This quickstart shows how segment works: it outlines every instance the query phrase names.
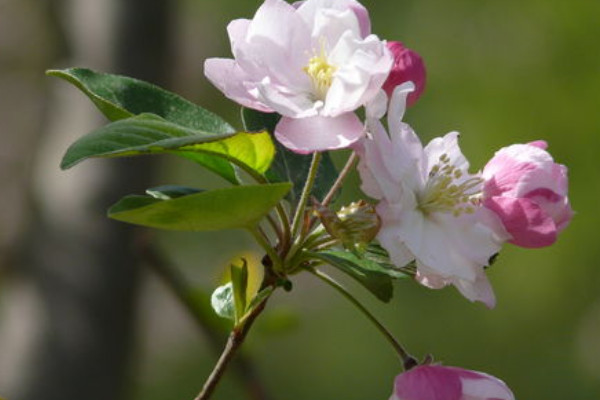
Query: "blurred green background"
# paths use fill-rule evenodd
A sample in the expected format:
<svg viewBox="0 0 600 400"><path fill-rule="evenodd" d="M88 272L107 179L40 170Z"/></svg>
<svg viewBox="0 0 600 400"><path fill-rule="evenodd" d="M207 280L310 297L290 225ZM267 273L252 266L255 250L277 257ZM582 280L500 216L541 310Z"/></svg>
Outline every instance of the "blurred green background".
<svg viewBox="0 0 600 400"><path fill-rule="evenodd" d="M597 210L600 196L600 46L600 2L585 0L505 0L407 0L396 2L363 1L371 13L373 31L382 38L401 41L424 57L428 73L427 89L421 99L405 117L424 141L453 130L461 131L461 145L474 170L482 167L498 148L544 138L555 160L569 167L570 197L576 216L553 247L531 251L507 245L488 273L499 301L494 311L467 301L452 288L432 292L408 280L395 283L395 296L389 304L381 304L347 279L342 278L415 355L422 357L429 353L446 364L484 371L505 380L520 400L600 399L600 281ZM298 276L291 293L278 292L251 333L244 350L254 363L265 386L273 399L386 399L390 396L393 378L401 367L387 343L351 305L311 276ZM160 281L147 273L140 290L133 350L135 355L127 385L127 399L193 399L214 364L216 355ZM260 1L222 0L218 2L185 0L171 3L168 88L223 116L239 127L239 110L202 77L202 63L208 57L230 57L225 27L232 18L251 18ZM25 85L51 86L39 95L30 88L31 98L38 100L63 82L48 83L43 69L76 65L113 72L100 56L103 42L66 60L47 55L60 39L42 24L48 16L36 1L0 1L0 49L14 49L0 54L1 115L14 113L19 103L7 77L21 77ZM209 292L217 285L224 268L235 257L255 251L248 236L240 232L193 233L158 233L158 244L172 262L196 285ZM219 186L225 184L185 162L164 158L153 184L169 183ZM0 292L11 293L1 297L0 330L8 337L16 321L7 303L18 298L17 272L3 272ZM245 399L236 379L227 375L214 399ZM19 368L0 363L0 392L10 396ZM43 147L52 148L58 185L73 176L58 172L58 161L68 141ZM30 174L4 173L4 182L37 182L35 167L27 167ZM30 149L43 142L45 126L31 127ZM41 119L45 109L63 98L55 95L34 110ZM5 165L15 169L34 163L37 154ZM353 175L341 201L352 199L357 181ZM23 18L25 25L1 26L13 15ZM14 127L0 123L1 135L19 135ZM4 257L4 271L11 271L13 257ZM88 13L89 21L101 19L103 14ZM71 128L70 139L86 132ZM93 106L84 104L86 114L94 116ZM5 230L18 228L18 223L4 224ZM26 239L16 234L6 244ZM24 189L31 197L39 196L35 189ZM97 218L101 218L105 210L97 206ZM53 200L42 196L34 204ZM17 207L7 200L3 208ZM10 27L14 44L6 36ZM103 122L93 118L92 128ZM117 35L105 45L120 41ZM89 36L95 32L90 21Z"/></svg>

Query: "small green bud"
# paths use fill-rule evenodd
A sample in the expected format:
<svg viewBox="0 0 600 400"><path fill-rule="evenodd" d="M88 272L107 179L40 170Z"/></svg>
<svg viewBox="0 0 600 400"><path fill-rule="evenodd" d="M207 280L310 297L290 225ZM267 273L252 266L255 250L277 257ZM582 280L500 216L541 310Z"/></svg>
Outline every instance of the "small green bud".
<svg viewBox="0 0 600 400"><path fill-rule="evenodd" d="M333 237L340 240L344 247L351 250L359 250L375 238L381 226L381 221L375 210L374 206L362 200L343 207L336 213L318 203L315 203L315 210L327 232Z"/></svg>

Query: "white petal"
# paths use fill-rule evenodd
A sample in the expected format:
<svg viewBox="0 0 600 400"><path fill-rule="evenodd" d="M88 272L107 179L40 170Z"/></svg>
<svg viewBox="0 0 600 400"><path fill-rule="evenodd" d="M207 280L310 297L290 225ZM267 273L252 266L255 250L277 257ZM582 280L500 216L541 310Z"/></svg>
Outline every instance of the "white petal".
<svg viewBox="0 0 600 400"><path fill-rule="evenodd" d="M380 89L375 97L365 105L366 117L367 121L374 120L379 121L384 116L387 111L388 98L387 97L386 92Z"/></svg>
<svg viewBox="0 0 600 400"><path fill-rule="evenodd" d="M390 131L391 146L392 152L391 156L384 160L389 169L395 173L398 181L402 182L403 186L412 191L418 193L423 189L427 180L426 159L420 139L408 124L400 123L396 129Z"/></svg>
<svg viewBox="0 0 600 400"><path fill-rule="evenodd" d="M392 225L384 224L381 228L377 236L378 239L382 247L388 251L390 258L393 264L399 267L403 267L415 259L413 254L402 242L399 237L398 233L393 224ZM385 215L385 208L382 208L382 203L377 206L377 211L384 221L390 220Z"/></svg>
<svg viewBox="0 0 600 400"><path fill-rule="evenodd" d="M397 86L394 90L391 98L388 113L388 125L391 132L399 131L401 128L401 123L405 112L406 106L407 96L415 90L415 85L409 81Z"/></svg>
<svg viewBox="0 0 600 400"><path fill-rule="evenodd" d="M308 62L311 45L309 28L293 7L283 0L265 0L248 26L244 45L236 46L236 59L241 67L253 75L257 80L261 80L266 76L270 77L271 81L276 84L285 85L296 90L307 90L310 86L310 81L302 69Z"/></svg>
<svg viewBox="0 0 600 400"><path fill-rule="evenodd" d="M325 45L328 52L332 49L327 46L332 46L339 41L341 36L348 31L355 38L360 39L360 30L357 18L353 11L349 9L344 10L326 9L319 9L315 15L311 34L313 41L313 46L320 51L320 46Z"/></svg>
<svg viewBox="0 0 600 400"><path fill-rule="evenodd" d="M439 163L439 157L446 153L450 160L450 164L461 170L464 173L468 172L469 164L468 162L462 153L458 145L459 132L450 132L444 136L436 138L430 141L424 150L428 160L428 168L431 169L435 164Z"/></svg>
<svg viewBox="0 0 600 400"><path fill-rule="evenodd" d="M297 15L294 7L282 0L265 0L263 4L258 9L247 31L247 38L248 42L252 42L257 38L267 38L275 45L281 48L285 48L291 44L290 40L293 35L295 29L300 29L305 25L302 19Z"/></svg>
<svg viewBox="0 0 600 400"><path fill-rule="evenodd" d="M453 282L456 287L464 297L472 301L479 301L484 303L487 307L491 309L495 307L496 303L495 295L492 287L484 271L482 269L478 274L477 278L473 281L469 281L458 279Z"/></svg>
<svg viewBox="0 0 600 400"><path fill-rule="evenodd" d="M339 68L335 73L325 101L324 115L333 115L354 110L369 101L376 96L388 75L393 62L391 55L383 43L376 36L371 35L364 40L360 40L349 31L346 31L335 45L328 57L328 62Z"/></svg>
<svg viewBox="0 0 600 400"><path fill-rule="evenodd" d="M297 9L299 13L309 25L315 19L315 15L320 9L327 8L333 10L342 11L350 9L355 13L360 29L360 36L365 37L370 34L371 28L368 12L364 6L354 0L312 0L308 1L297 2L293 4Z"/></svg>
<svg viewBox="0 0 600 400"><path fill-rule="evenodd" d="M232 54L237 57L237 48L244 45L249 25L251 21L247 19L237 19L233 20L228 24L227 29L231 45Z"/></svg>
<svg viewBox="0 0 600 400"><path fill-rule="evenodd" d="M368 176L372 176L379 188L379 194L372 197L379 198L385 197L390 202L396 203L402 200L403 185L400 180L402 177L397 174L397 165L390 162L394 156L394 151L389 138L382 124L377 120L370 120L368 123L368 129L371 136L362 142L363 151L358 153L361 158L359 165L359 171L368 171L368 175L361 175L364 181ZM369 190L368 183L365 189Z"/></svg>
<svg viewBox="0 0 600 400"><path fill-rule="evenodd" d="M212 58L205 60L204 67L204 72L206 77L220 90L230 99L246 107L258 110L264 112L273 112L273 110L252 94L256 88L251 79L243 70L242 71L233 59Z"/></svg>
<svg viewBox="0 0 600 400"><path fill-rule="evenodd" d="M461 377L463 395L476 399L512 400L516 399L515 398L512 392L504 382L490 375L479 372L476 373L482 377L479 379L473 379Z"/></svg>
<svg viewBox="0 0 600 400"><path fill-rule="evenodd" d="M273 82L268 77L255 86L260 100L264 103L269 105L273 110L284 116L294 118L301 118L317 116L319 104L314 102L303 93L290 90L285 86L279 85Z"/></svg>

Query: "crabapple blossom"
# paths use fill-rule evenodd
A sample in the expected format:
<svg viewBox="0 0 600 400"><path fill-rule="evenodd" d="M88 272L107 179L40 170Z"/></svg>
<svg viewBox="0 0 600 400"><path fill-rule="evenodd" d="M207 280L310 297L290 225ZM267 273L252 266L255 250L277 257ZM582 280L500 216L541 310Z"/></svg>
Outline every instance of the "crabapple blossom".
<svg viewBox="0 0 600 400"><path fill-rule="evenodd" d="M389 73L393 59L384 42L370 32L370 23L367 10L355 0L308 0L291 5L282 0L265 0L252 19L236 19L229 24L228 31L234 59L212 58L205 61L205 76L228 97L244 106L264 112L277 112L283 116L275 129L275 137L285 146L299 154L347 147L364 136L364 125L353 112L372 99L380 90Z"/></svg>
<svg viewBox="0 0 600 400"><path fill-rule="evenodd" d="M452 132L443 137L434 139L424 148L410 126L401 121L405 109L406 95L415 88L411 82L395 88L388 112L389 137L379 119L368 117L367 124L370 136L362 140L356 147L360 160L358 167L362 182L361 188L367 195L380 200L376 209L382 221L382 225L377 237L382 246L387 250L394 264L401 268L415 259L417 268L417 280L422 284L431 288L440 288L452 283L466 297L473 301L482 301L489 307L495 306L495 297L484 270L491 256L498 252L504 240L502 228L491 211L479 205L479 197L483 181L479 176L468 172L469 163L458 148L458 133ZM367 115L379 115L380 111L367 111Z"/></svg>
<svg viewBox="0 0 600 400"><path fill-rule="evenodd" d="M407 104L410 107L418 100L425 88L426 82L426 70L422 59L419 54L403 45L403 43L396 41L388 41L386 45L391 52L394 58L394 64L386 81L383 86L383 89L390 98L395 87L405 82L410 81L415 85L415 90L408 95Z"/></svg>
<svg viewBox="0 0 600 400"><path fill-rule="evenodd" d="M559 232L567 226L573 215L567 195L568 188L567 169L564 165L555 163L551 155L546 150L548 144L544 141L537 141L526 144L516 144L500 149L486 165L481 176L484 180L483 195L483 205L497 214L501 220L505 229L511 236L509 242L522 247L533 248L548 246L554 243Z"/></svg>
<svg viewBox="0 0 600 400"><path fill-rule="evenodd" d="M389 400L515 400L512 392L504 382L490 375L480 372L453 367L438 365L421 365L400 374L395 378L393 393Z"/></svg>

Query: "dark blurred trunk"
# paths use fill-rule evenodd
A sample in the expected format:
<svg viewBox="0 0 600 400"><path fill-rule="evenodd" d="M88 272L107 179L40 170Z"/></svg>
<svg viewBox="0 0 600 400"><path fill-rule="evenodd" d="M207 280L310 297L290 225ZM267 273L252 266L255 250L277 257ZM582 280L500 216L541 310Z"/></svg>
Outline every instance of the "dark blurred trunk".
<svg viewBox="0 0 600 400"><path fill-rule="evenodd" d="M50 218L38 212L25 238L20 265L26 279L31 282L42 307L43 321L40 325L41 332L36 336L32 357L26 362L11 400L115 400L127 398L135 324L135 306L140 273L139 261L133 251L133 241L136 228L104 218L105 209L125 194L140 193L152 183L154 160L149 158L119 160L103 160L102 180L92 188L93 193L86 193L85 204L80 204L88 221L78 221L74 224L55 223L63 216ZM114 72L128 75L164 86L167 80L169 13L168 0L122 0L117 3L116 27L117 32L113 58ZM68 6L69 2L55 1L53 13L59 15L66 10L55 9L61 6Z"/></svg>

